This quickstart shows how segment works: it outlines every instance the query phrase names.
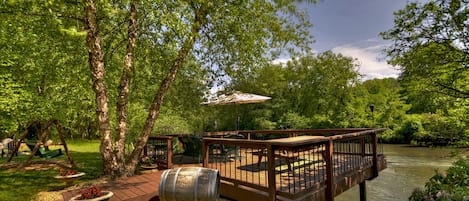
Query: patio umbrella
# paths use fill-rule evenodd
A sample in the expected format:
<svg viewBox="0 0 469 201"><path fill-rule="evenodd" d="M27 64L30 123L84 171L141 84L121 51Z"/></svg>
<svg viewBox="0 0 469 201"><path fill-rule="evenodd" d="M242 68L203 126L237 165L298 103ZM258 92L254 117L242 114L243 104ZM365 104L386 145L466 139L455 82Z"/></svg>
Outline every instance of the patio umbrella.
<svg viewBox="0 0 469 201"><path fill-rule="evenodd" d="M204 102L201 104L213 106L216 105L236 105L241 104L258 103L262 103L272 98L270 97L253 94L240 92L241 91L235 91L230 93L221 95L213 99L206 102ZM236 130L238 130L239 122L239 116L240 115L236 114L237 118L236 123Z"/></svg>

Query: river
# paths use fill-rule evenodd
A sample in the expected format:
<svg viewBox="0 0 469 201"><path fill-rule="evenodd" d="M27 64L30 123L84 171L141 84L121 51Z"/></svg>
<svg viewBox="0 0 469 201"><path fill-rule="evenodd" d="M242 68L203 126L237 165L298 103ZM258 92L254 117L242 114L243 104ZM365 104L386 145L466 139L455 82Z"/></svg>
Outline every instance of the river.
<svg viewBox="0 0 469 201"><path fill-rule="evenodd" d="M402 201L407 200L415 188L419 188L423 189L425 184L431 176L435 175L435 170L445 171L457 158L450 156L459 149L441 148L415 147L404 145L384 145L384 153L386 157L388 165L386 169L380 172L378 177L371 181L366 181L367 197L367 201ZM358 185L341 194L334 199L337 201L359 201L359 189Z"/></svg>

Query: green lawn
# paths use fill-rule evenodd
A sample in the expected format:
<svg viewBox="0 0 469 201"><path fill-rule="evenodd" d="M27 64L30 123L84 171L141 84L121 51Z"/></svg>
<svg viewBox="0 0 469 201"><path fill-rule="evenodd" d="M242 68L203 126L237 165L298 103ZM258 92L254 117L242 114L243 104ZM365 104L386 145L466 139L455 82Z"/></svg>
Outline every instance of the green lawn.
<svg viewBox="0 0 469 201"><path fill-rule="evenodd" d="M44 167L40 169L26 170L19 171L15 169L10 169L0 168L0 200L17 201L23 201L34 200L37 193L43 191L57 191L69 187L65 182L61 182L52 177L58 174L59 167L53 165L49 167ZM76 141L68 140L67 143L73 159L77 165L80 172L84 172L87 174L74 183L75 184L89 180L92 180L98 178L102 175L102 163L99 151L99 141L83 141L85 140ZM13 159L13 161L18 162L26 160L26 156L18 156ZM67 160L66 154L53 159L63 160ZM8 158L0 158L0 164L5 164ZM44 160L36 156L33 157L33 161Z"/></svg>

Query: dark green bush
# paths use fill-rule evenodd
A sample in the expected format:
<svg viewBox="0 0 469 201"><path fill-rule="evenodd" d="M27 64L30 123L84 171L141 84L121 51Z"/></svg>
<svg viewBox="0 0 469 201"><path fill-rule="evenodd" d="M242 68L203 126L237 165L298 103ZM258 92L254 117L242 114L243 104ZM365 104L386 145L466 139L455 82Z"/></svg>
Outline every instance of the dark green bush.
<svg viewBox="0 0 469 201"><path fill-rule="evenodd" d="M453 163L452 167L447 170L446 175L437 172L426 184L424 190L416 189L409 198L410 201L452 201L469 201L469 157L466 157L457 161Z"/></svg>
<svg viewBox="0 0 469 201"><path fill-rule="evenodd" d="M395 136L399 139L404 143L410 143L415 137L419 135L419 133L422 133L424 129L422 126L422 124L420 119L420 115L413 115L408 117L408 119L404 121L403 125L395 132L397 132L397 136Z"/></svg>

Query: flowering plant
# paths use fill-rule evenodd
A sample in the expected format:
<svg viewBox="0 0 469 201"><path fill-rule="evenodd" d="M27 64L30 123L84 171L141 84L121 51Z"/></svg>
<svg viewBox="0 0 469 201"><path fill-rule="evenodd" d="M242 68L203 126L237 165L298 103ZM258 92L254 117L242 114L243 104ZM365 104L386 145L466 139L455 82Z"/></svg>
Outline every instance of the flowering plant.
<svg viewBox="0 0 469 201"><path fill-rule="evenodd" d="M102 196L102 192L101 188L94 185L86 189L81 191L81 195L80 200L90 199L95 198Z"/></svg>
<svg viewBox="0 0 469 201"><path fill-rule="evenodd" d="M154 163L153 159L151 157L145 156L143 158L142 156L141 164L144 165L153 165Z"/></svg>
<svg viewBox="0 0 469 201"><path fill-rule="evenodd" d="M68 176L78 174L78 171L73 169L69 169L67 170L63 168L60 168L59 173L60 176Z"/></svg>

